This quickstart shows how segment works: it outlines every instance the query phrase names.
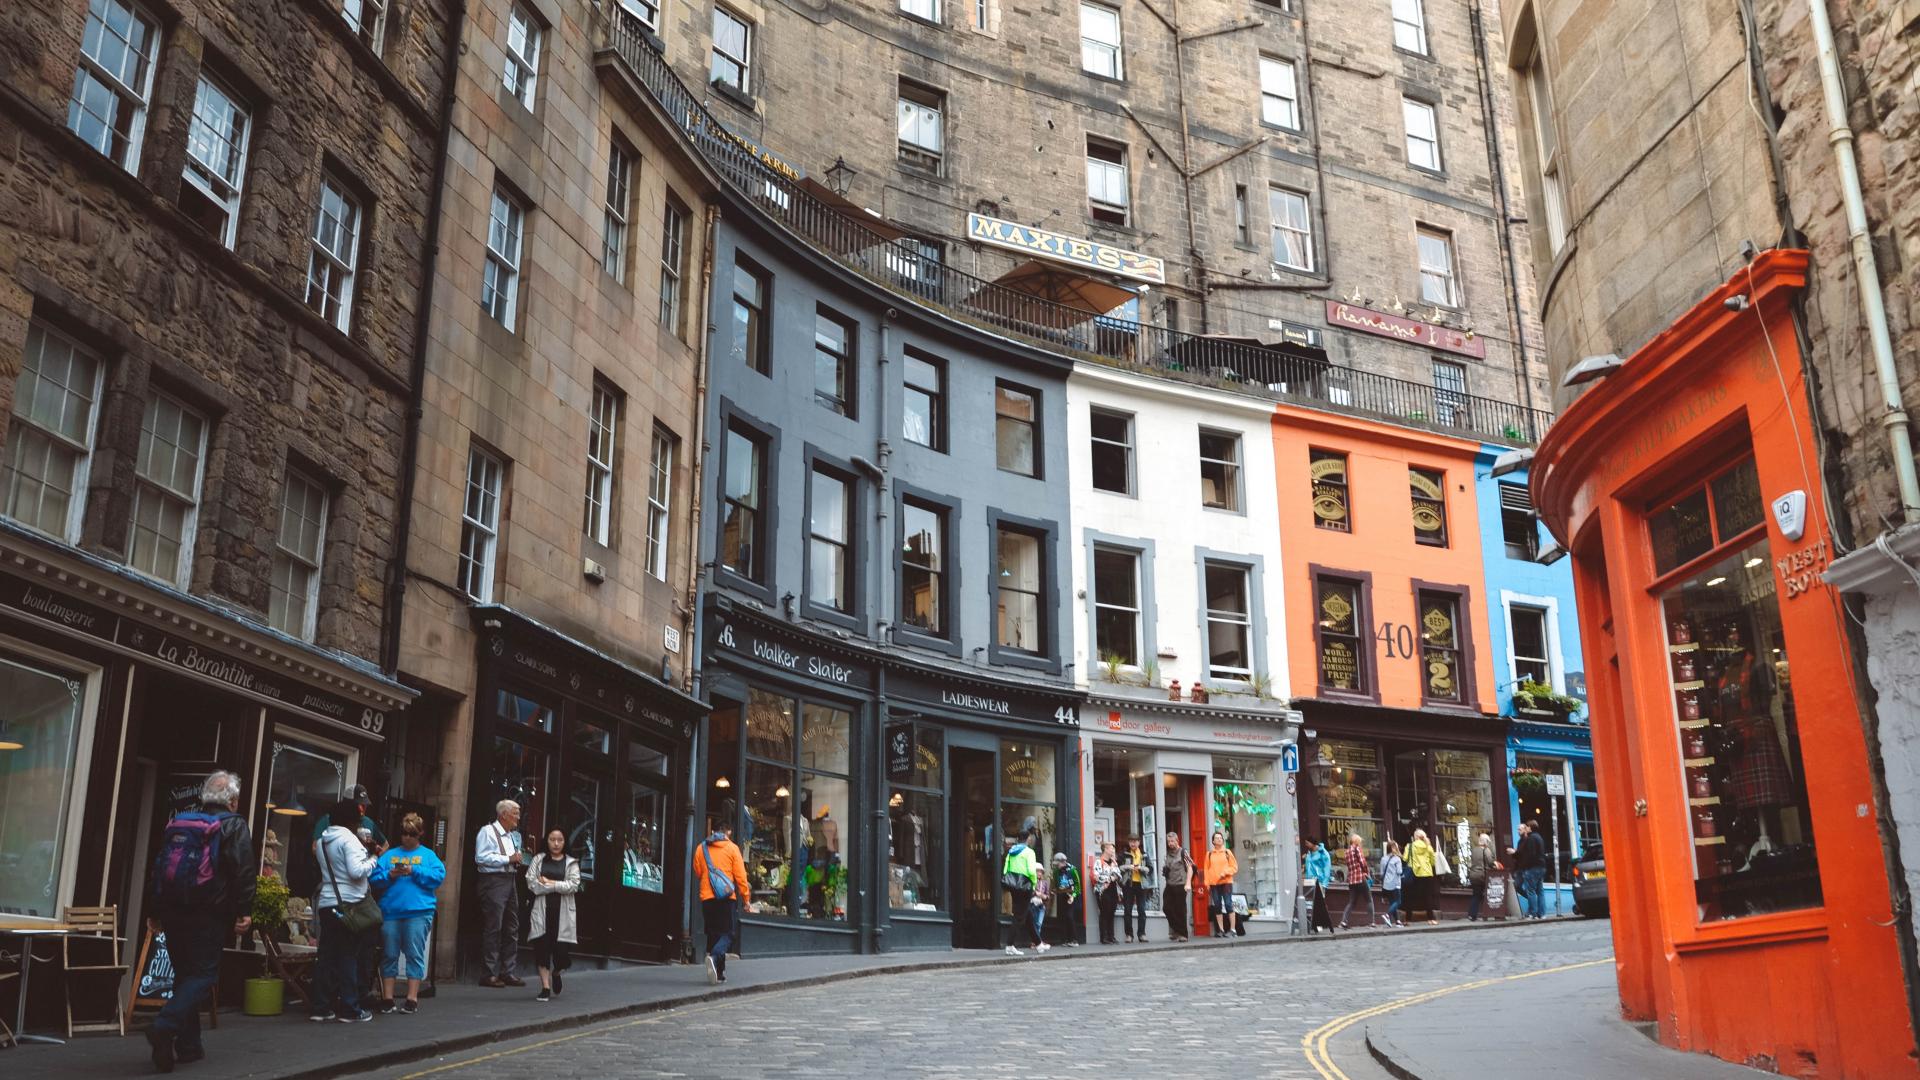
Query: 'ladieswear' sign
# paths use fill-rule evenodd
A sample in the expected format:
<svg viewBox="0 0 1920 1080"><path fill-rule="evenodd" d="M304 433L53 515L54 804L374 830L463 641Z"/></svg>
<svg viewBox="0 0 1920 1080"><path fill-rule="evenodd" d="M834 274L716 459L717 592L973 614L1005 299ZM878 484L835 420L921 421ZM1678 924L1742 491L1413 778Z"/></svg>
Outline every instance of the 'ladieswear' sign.
<svg viewBox="0 0 1920 1080"><path fill-rule="evenodd" d="M1484 360L1487 351L1485 340L1477 336L1435 324L1423 322L1342 302L1329 300L1326 304L1328 325L1340 328L1356 330L1424 348L1435 349Z"/></svg>
<svg viewBox="0 0 1920 1080"><path fill-rule="evenodd" d="M1165 284L1165 264L1163 259L1085 239L1057 233L971 212L968 216L968 237L973 240L1099 271L1155 284Z"/></svg>

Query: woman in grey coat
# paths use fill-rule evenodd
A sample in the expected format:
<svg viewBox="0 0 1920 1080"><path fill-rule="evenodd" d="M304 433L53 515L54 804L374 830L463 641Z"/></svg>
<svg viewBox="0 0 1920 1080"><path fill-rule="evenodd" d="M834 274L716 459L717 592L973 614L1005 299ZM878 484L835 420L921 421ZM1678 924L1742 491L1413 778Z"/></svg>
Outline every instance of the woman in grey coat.
<svg viewBox="0 0 1920 1080"><path fill-rule="evenodd" d="M1503 869L1502 864L1496 859L1492 837L1484 831L1478 837L1469 865L1469 880L1473 891L1468 910L1469 921L1479 921L1487 897L1490 880L1495 873Z"/></svg>
<svg viewBox="0 0 1920 1080"><path fill-rule="evenodd" d="M578 860L566 854L566 833L557 827L547 832L545 850L528 864L526 882L533 899L529 919L529 939L533 945L541 986L535 1000L544 1002L561 992L563 980L560 973L570 966L570 946L577 943L575 897L581 887Z"/></svg>

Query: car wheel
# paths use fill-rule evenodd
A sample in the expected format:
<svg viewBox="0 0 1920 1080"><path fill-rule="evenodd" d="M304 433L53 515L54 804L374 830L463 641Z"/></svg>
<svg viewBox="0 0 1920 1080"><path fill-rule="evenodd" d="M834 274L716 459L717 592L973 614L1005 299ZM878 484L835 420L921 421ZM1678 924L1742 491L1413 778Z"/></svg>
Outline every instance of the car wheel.
<svg viewBox="0 0 1920 1080"><path fill-rule="evenodd" d="M1604 902L1583 902L1576 905L1576 911L1583 917L1590 918L1605 917L1608 913L1608 905Z"/></svg>

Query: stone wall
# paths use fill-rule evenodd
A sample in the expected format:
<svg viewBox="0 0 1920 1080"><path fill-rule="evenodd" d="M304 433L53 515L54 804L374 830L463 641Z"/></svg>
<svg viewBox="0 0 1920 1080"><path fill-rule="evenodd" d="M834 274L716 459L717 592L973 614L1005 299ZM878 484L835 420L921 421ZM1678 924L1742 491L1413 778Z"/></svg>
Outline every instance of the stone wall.
<svg viewBox="0 0 1920 1080"><path fill-rule="evenodd" d="M1518 259L1521 323L1516 325L1476 57L1471 2L1427 0L1429 56L1395 49L1388 3L1251 4L1209 0L1173 5L1123 4L1123 82L1082 71L1078 3L1062 0L1015 5L996 0L945 0L936 25L908 15L888 0L807 4L744 0L731 8L755 24L749 97L707 90L707 102L722 121L815 178L841 159L856 170L848 197L944 246L948 264L993 279L1018 263L1014 255L965 241L965 216L973 210L1164 257L1170 281L1144 298L1140 318L1195 331L1277 338L1279 321L1324 329L1326 299L1357 300L1473 331L1489 345L1486 361L1468 361L1470 393L1545 406L1530 268ZM945 154L938 176L899 162L895 107L902 80L943 95ZM1127 148L1132 212L1126 227L1096 222L1089 213L1083 158L1089 135ZM1269 185L1310 193L1317 254L1312 274L1276 268L1271 258ZM1436 312L1417 302L1416 223L1454 232L1462 296L1459 308ZM1329 333L1334 360L1426 384L1432 380L1431 354L1371 337ZM662 32L667 55L690 86L707 84L712 30L708 5L671 8ZM1406 158L1400 101L1403 92L1438 104L1443 173L1415 170ZM1264 55L1295 62L1302 105L1299 131L1262 123L1259 60ZM1497 69L1489 81L1509 197L1518 200L1510 98ZM1488 6L1486 35L1492 59L1504 55L1497 7ZM1237 185L1247 189L1247 238L1241 243L1233 204ZM1523 331L1534 366L1521 381L1515 340ZM1516 205L1510 233L1523 252L1528 228ZM1169 21L1190 37L1178 59Z"/></svg>
<svg viewBox="0 0 1920 1080"><path fill-rule="evenodd" d="M163 20L137 176L102 156L65 128L88 4L63 0L0 9L0 415L10 419L14 384L32 320L57 328L98 353L105 364L104 391L80 545L115 562L126 557L142 411L152 391L161 389L208 416L210 427L189 591L265 617L283 477L290 464L317 475L331 490L315 642L369 659L376 658L396 522L396 500L434 145L432 126L445 38L442 5L417 1L387 35L385 60L353 39L335 10L320 2L206 5L188 19ZM234 248L229 251L177 207L196 83L203 68L216 73L247 102L252 123ZM350 331L343 334L303 306L310 237L322 170L353 186L366 209Z"/></svg>

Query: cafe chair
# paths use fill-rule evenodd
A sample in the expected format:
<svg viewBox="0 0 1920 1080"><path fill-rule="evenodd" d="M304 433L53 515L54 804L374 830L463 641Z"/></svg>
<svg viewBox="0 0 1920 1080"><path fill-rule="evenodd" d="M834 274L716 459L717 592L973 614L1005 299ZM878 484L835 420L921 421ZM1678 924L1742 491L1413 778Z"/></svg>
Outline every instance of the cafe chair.
<svg viewBox="0 0 1920 1080"><path fill-rule="evenodd" d="M15 1035L4 1016L0 1016L0 1047L12 1047L16 1045ZM0 985L20 979L18 970L0 971ZM12 967L17 966L17 958L10 954L0 953L0 963ZM12 1011L6 1011L5 1015L13 1015Z"/></svg>
<svg viewBox="0 0 1920 1080"><path fill-rule="evenodd" d="M116 906L99 907L67 907L63 921L72 929L62 940L66 995L66 1029L68 1039L77 1031L117 1031L123 1038L126 1033L126 1016L121 988L129 970L129 966L121 962L123 942L118 933L118 910ZM109 982L115 1016L111 1019L75 1020L74 1007L77 988L89 984L105 984Z"/></svg>

